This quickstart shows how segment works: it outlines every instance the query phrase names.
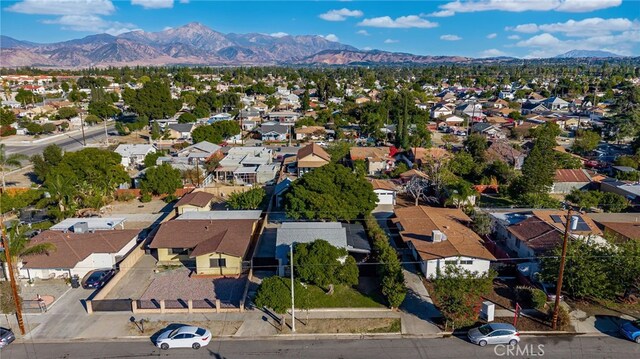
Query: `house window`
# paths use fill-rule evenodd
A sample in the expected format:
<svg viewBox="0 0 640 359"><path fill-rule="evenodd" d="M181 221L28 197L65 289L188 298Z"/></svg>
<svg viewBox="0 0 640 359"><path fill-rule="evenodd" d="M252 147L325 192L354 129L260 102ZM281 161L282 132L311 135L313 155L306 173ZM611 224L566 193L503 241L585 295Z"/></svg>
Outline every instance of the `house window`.
<svg viewBox="0 0 640 359"><path fill-rule="evenodd" d="M473 264L473 260L461 260L460 263L460 265L471 265Z"/></svg>
<svg viewBox="0 0 640 359"><path fill-rule="evenodd" d="M188 253L188 248L171 248L170 250L170 254L177 255L187 255Z"/></svg>
<svg viewBox="0 0 640 359"><path fill-rule="evenodd" d="M214 268L215 267L226 267L226 259L224 258L211 258L210 261L210 267Z"/></svg>
<svg viewBox="0 0 640 359"><path fill-rule="evenodd" d="M457 264L457 260L445 260L445 265L455 265Z"/></svg>

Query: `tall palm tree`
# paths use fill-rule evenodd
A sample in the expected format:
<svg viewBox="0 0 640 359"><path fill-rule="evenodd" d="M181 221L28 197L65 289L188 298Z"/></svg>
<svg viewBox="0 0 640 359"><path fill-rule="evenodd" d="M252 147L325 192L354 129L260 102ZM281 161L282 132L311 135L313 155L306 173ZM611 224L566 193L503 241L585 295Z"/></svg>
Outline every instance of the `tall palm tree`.
<svg viewBox="0 0 640 359"><path fill-rule="evenodd" d="M19 231L18 226L12 227L7 235L8 246L11 256L12 264L14 268L14 272L17 272L17 265L21 260L24 257L32 255L47 254L56 251L56 246L51 243L40 243L32 245L29 245L29 239L24 234ZM2 265L4 272L5 278L8 278L8 270L6 256L6 252L2 251L0 254L0 261L4 264Z"/></svg>
<svg viewBox="0 0 640 359"><path fill-rule="evenodd" d="M6 187L5 177L5 173L9 168L22 167L21 161L27 159L27 156L21 154L17 154L6 155L5 144L0 144L0 170L2 173L2 190L4 191Z"/></svg>

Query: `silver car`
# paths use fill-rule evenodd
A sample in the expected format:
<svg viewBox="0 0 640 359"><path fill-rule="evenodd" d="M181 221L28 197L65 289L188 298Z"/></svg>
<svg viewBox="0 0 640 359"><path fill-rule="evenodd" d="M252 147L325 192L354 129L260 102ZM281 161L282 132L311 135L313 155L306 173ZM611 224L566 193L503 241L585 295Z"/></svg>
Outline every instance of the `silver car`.
<svg viewBox="0 0 640 359"><path fill-rule="evenodd" d="M514 346L519 343L520 340L519 333L513 325L504 323L489 323L476 328L471 329L468 333L469 340L473 343L483 347L489 344L506 344Z"/></svg>
<svg viewBox="0 0 640 359"><path fill-rule="evenodd" d="M0 349L4 348L5 347L11 343L16 339L14 334L11 329L0 327Z"/></svg>

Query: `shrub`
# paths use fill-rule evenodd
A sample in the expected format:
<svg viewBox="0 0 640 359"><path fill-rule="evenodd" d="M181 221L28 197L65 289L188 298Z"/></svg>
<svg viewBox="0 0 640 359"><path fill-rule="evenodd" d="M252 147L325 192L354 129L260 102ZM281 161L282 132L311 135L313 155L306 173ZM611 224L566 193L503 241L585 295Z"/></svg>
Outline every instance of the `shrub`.
<svg viewBox="0 0 640 359"><path fill-rule="evenodd" d="M163 202L170 203L176 200L178 198L174 195L173 194L166 196L163 200L165 201Z"/></svg>
<svg viewBox="0 0 640 359"><path fill-rule="evenodd" d="M263 280L256 294L255 301L256 306L270 308L276 312L281 314L286 312L286 311L291 305L291 295L290 289L285 282L283 278L276 276L266 278Z"/></svg>
<svg viewBox="0 0 640 359"><path fill-rule="evenodd" d="M518 286L515 291L516 297L516 301L522 306L528 308L542 309L546 303L547 297L545 293L540 289L523 286Z"/></svg>
<svg viewBox="0 0 640 359"><path fill-rule="evenodd" d="M117 192L115 195L115 200L121 202L127 202L132 200L136 198L136 196L134 193L127 191L123 191L121 192Z"/></svg>
<svg viewBox="0 0 640 359"><path fill-rule="evenodd" d="M8 136L15 135L17 131L16 130L14 127L7 125L5 126L1 126L0 129L0 137L4 137Z"/></svg>
<svg viewBox="0 0 640 359"><path fill-rule="evenodd" d="M152 197L150 193L146 192L142 194L140 198L140 201L144 203L150 202L152 199Z"/></svg>

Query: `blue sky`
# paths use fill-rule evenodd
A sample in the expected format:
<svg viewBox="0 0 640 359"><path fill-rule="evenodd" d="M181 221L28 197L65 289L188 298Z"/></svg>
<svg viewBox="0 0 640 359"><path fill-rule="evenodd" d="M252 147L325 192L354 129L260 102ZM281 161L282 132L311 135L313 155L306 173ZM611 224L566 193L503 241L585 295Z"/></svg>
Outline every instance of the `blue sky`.
<svg viewBox="0 0 640 359"><path fill-rule="evenodd" d="M218 1L192 0L32 0L2 1L0 33L17 39L38 42L56 42L106 32L114 35L131 30L158 31L196 21L220 32L282 34L299 35L305 34L318 35L363 49L377 49L428 55L457 55L479 57L506 55L520 57L549 57L574 49L608 50L619 54L639 56L640 28L640 0L515 0L387 1Z"/></svg>

